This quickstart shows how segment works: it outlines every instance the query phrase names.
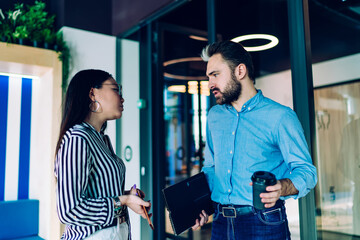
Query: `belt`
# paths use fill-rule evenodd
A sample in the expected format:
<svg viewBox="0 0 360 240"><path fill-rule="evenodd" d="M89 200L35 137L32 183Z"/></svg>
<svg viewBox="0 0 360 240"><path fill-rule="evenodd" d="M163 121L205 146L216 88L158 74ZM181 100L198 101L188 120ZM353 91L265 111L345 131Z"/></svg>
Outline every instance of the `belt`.
<svg viewBox="0 0 360 240"><path fill-rule="evenodd" d="M252 206L248 205L223 205L218 203L214 203L214 206L218 211L220 213L225 217L232 218L236 218L236 216L245 215L252 213L253 213L253 209Z"/></svg>

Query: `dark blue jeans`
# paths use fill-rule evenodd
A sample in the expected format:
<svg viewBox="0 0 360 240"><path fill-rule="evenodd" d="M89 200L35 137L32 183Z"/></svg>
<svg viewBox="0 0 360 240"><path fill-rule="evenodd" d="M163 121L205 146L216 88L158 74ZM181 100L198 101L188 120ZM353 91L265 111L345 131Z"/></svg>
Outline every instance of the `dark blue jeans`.
<svg viewBox="0 0 360 240"><path fill-rule="evenodd" d="M252 207L252 213L244 215L239 215L235 218L229 218L225 217L215 209L214 217L212 227L212 240L290 240L290 235L285 208L283 201L278 201L274 207L263 210L257 210Z"/></svg>

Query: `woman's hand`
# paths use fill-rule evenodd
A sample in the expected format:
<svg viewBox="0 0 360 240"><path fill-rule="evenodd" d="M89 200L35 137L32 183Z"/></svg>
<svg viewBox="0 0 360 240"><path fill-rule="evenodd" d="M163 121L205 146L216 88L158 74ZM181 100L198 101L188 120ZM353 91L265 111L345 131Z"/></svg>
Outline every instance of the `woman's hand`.
<svg viewBox="0 0 360 240"><path fill-rule="evenodd" d="M199 216L200 216L200 222L199 219L196 219L195 225L193 226L192 227L193 230L195 230L207 223L209 215L208 217L208 215L203 209L202 211Z"/></svg>
<svg viewBox="0 0 360 240"><path fill-rule="evenodd" d="M140 215L145 219L146 219L146 216L143 206L149 211L151 207L151 203L143 200L139 197L131 193L131 190L129 195L123 195L119 197L122 204L127 206L136 213ZM153 214L149 214L149 217L153 216L151 215Z"/></svg>

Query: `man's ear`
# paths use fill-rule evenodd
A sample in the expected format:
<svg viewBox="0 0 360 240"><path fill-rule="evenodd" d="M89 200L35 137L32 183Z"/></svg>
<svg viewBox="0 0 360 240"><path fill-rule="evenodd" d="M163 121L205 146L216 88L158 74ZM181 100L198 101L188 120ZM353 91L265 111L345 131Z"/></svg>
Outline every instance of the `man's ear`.
<svg viewBox="0 0 360 240"><path fill-rule="evenodd" d="M237 77L237 78L241 80L245 78L243 77L245 77L247 73L247 69L245 64L242 63L238 65L235 69L235 74Z"/></svg>

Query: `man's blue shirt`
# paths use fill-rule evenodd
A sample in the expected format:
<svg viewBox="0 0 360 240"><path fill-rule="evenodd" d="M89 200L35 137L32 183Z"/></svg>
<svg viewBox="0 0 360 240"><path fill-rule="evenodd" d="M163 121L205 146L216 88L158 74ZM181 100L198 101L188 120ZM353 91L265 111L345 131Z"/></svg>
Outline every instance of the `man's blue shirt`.
<svg viewBox="0 0 360 240"><path fill-rule="evenodd" d="M216 105L210 109L207 120L205 160L203 168L208 180L212 194L212 200L221 204L252 205L252 188L249 184L253 173L257 171L268 171L273 173L278 179L289 178L299 192L294 198L304 197L316 184L317 180L316 169L312 163L308 148L301 125L294 111L263 96L259 89L257 94L243 105L239 113L232 105Z"/></svg>

